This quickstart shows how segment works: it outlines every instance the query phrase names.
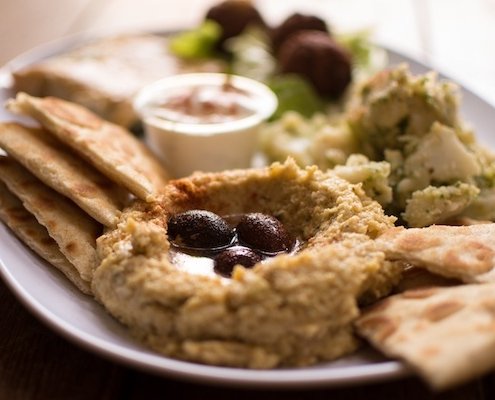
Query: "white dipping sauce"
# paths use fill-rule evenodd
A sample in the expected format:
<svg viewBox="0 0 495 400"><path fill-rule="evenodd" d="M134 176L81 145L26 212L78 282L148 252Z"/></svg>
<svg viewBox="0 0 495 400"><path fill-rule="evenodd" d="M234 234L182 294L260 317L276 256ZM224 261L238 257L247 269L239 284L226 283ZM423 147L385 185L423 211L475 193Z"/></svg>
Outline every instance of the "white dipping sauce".
<svg viewBox="0 0 495 400"><path fill-rule="evenodd" d="M199 124L215 124L242 119L254 114L256 111L255 99L247 92L237 88L227 82L223 85L201 85L179 89L175 92L169 93L166 97L155 104L151 104L147 112L165 120L182 123Z"/></svg>
<svg viewBox="0 0 495 400"><path fill-rule="evenodd" d="M260 124L272 115L277 106L277 99L274 93L264 84L247 78L224 74L199 73L173 76L158 81L142 89L134 100L134 107L143 120L146 134L146 140L161 159L170 173L176 177L186 176L197 170L209 172L251 167L253 156L257 149L258 131Z"/></svg>

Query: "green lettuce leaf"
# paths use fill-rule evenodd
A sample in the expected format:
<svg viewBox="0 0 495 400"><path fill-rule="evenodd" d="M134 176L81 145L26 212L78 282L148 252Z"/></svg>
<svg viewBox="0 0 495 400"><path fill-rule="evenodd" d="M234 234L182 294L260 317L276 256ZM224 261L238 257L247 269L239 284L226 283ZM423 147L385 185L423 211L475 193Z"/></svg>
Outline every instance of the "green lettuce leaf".
<svg viewBox="0 0 495 400"><path fill-rule="evenodd" d="M299 76L290 74L291 75L282 75L274 77L268 82L269 86L277 96L279 104L277 109L271 119L279 119L286 111L295 111L308 118L318 112L323 111L324 107L323 102L319 96L308 82Z"/></svg>
<svg viewBox="0 0 495 400"><path fill-rule="evenodd" d="M170 51L175 55L181 58L194 59L208 58L215 55L215 48L222 32L220 25L215 22L210 20L207 20L196 29L180 33L172 38L170 42Z"/></svg>

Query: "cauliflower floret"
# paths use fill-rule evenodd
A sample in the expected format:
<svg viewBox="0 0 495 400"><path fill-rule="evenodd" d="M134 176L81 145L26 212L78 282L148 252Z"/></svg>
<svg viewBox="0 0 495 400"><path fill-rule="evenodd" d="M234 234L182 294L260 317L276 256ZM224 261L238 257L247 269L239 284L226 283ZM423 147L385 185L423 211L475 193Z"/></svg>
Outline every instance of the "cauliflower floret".
<svg viewBox="0 0 495 400"><path fill-rule="evenodd" d="M432 72L421 76L415 76L411 75L406 65L402 65L397 68L381 72L358 88L349 104L348 111L348 120L352 130L362 145L362 151L373 160L382 159L385 149L403 149L411 139L425 135L429 131L432 124L436 121L448 126L455 127L459 126L458 113L458 90L455 84L444 82L438 82L436 74Z"/></svg>
<svg viewBox="0 0 495 400"><path fill-rule="evenodd" d="M435 72L420 76L412 76L405 65L394 69L382 72L362 85L349 103L347 116L350 128L358 140L362 151L373 160L387 160L392 168L387 181L393 190L393 200L387 210L397 215L401 214L409 226L421 226L437 222L464 212L466 216L495 219L495 211L491 211L489 205L495 198L495 179L490 178L490 168L495 168L495 158L477 144L473 132L466 127L458 116L458 89L454 84L438 81Z"/></svg>
<svg viewBox="0 0 495 400"><path fill-rule="evenodd" d="M476 177L477 186L480 188L480 193L474 201L463 212L462 216L479 220L495 220L495 166L494 155L483 150L480 151L482 152L478 158L483 161L483 171L481 175Z"/></svg>
<svg viewBox="0 0 495 400"><path fill-rule="evenodd" d="M406 175L412 175L420 168L429 175L431 181L445 182L455 180L465 180L481 173L481 167L474 153L467 148L460 140L453 129L438 123L434 123L431 130L419 143L415 151L407 158L404 169Z"/></svg>
<svg viewBox="0 0 495 400"><path fill-rule="evenodd" d="M320 115L307 120L295 113L288 113L280 120L267 126L265 130L265 150L273 160L282 160L291 155L301 165L315 164L323 169L334 168L331 172L355 184L361 184L367 194L386 208L387 212L401 217L410 226L424 226L455 217L464 217L495 221L495 155L478 144L472 130L466 127L458 115L458 87L452 83L439 81L434 72L419 76L411 75L406 65L393 69L381 72L355 89L344 115L336 119Z"/></svg>
<svg viewBox="0 0 495 400"><path fill-rule="evenodd" d="M429 133L419 141L414 151L404 159L401 172L404 177L396 186L396 198L399 206L404 207L406 201L414 191L422 189L433 183L442 184L459 181L474 183L474 177L482 172L481 165L477 158L475 153L463 144L453 129L435 122Z"/></svg>
<svg viewBox="0 0 495 400"><path fill-rule="evenodd" d="M388 177L390 173L390 164L384 161L380 162L376 162L370 161L365 155L355 154L348 158L346 165L340 166L336 166L331 172L353 184L362 183L362 186L367 195L378 202L383 206L388 205L392 200L392 189L388 182Z"/></svg>
<svg viewBox="0 0 495 400"><path fill-rule="evenodd" d="M495 220L495 188L488 189L481 189L480 193L462 213L461 216L478 220L486 220L491 221Z"/></svg>
<svg viewBox="0 0 495 400"><path fill-rule="evenodd" d="M413 193L411 198L407 200L405 211L401 217L407 222L410 227L422 227L442 222L460 214L467 208L476 197L480 191L475 185L459 182L454 185L437 187L429 186L424 189L416 191Z"/></svg>
<svg viewBox="0 0 495 400"><path fill-rule="evenodd" d="M260 141L262 149L270 161L283 161L288 157L292 157L300 166L315 165L324 170L346 162L347 157L356 150L356 143L346 124L337 122L331 123L328 117L319 113L308 119L295 112L287 112L279 120L265 125L260 132Z"/></svg>
<svg viewBox="0 0 495 400"><path fill-rule="evenodd" d="M295 112L287 112L277 121L265 124L260 131L260 146L266 156L270 162L278 161L282 161L289 157L293 158L298 165L311 165L312 161L306 151L311 144L311 132L309 128L312 125L310 120L306 119L301 115Z"/></svg>

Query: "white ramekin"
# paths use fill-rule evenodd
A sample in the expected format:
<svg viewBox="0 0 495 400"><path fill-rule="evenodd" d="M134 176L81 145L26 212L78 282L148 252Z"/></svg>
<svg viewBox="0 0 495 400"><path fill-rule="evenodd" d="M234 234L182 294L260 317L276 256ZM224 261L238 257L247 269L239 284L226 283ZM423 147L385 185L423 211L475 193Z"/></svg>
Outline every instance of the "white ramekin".
<svg viewBox="0 0 495 400"><path fill-rule="evenodd" d="M155 82L143 88L136 96L134 102L134 107L144 124L146 139L150 146L162 160L171 174L177 177L187 176L195 171L219 171L229 169L250 167L257 143L257 131L261 123L271 116L277 107L277 99L275 95L268 87L261 83L244 77L215 73L197 73L172 76ZM156 103L157 99L166 98L167 92L179 88L196 87L202 85L224 85L227 79L230 85L248 94L255 99L253 113L246 117L235 120L217 123L181 123L157 117L150 112L151 105Z"/></svg>

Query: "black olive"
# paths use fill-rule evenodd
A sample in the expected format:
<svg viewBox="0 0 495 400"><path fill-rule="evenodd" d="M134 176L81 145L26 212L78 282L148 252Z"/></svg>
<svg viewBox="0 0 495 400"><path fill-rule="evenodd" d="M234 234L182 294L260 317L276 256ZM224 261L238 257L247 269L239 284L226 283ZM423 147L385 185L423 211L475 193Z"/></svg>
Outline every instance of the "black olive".
<svg viewBox="0 0 495 400"><path fill-rule="evenodd" d="M225 247L231 244L235 234L233 230L224 219L212 212L204 210L190 210L171 217L168 223L168 235L172 242L178 246L200 249L215 249Z"/></svg>
<svg viewBox="0 0 495 400"><path fill-rule="evenodd" d="M233 269L235 265L241 265L246 268L250 268L262 260L262 256L249 248L241 246L233 246L223 251L214 258L214 270L219 274L227 277L231 276Z"/></svg>
<svg viewBox="0 0 495 400"><path fill-rule="evenodd" d="M243 216L236 227L236 231L240 242L254 249L269 253L276 253L290 250L295 242L280 221L274 217L260 213L251 213Z"/></svg>

